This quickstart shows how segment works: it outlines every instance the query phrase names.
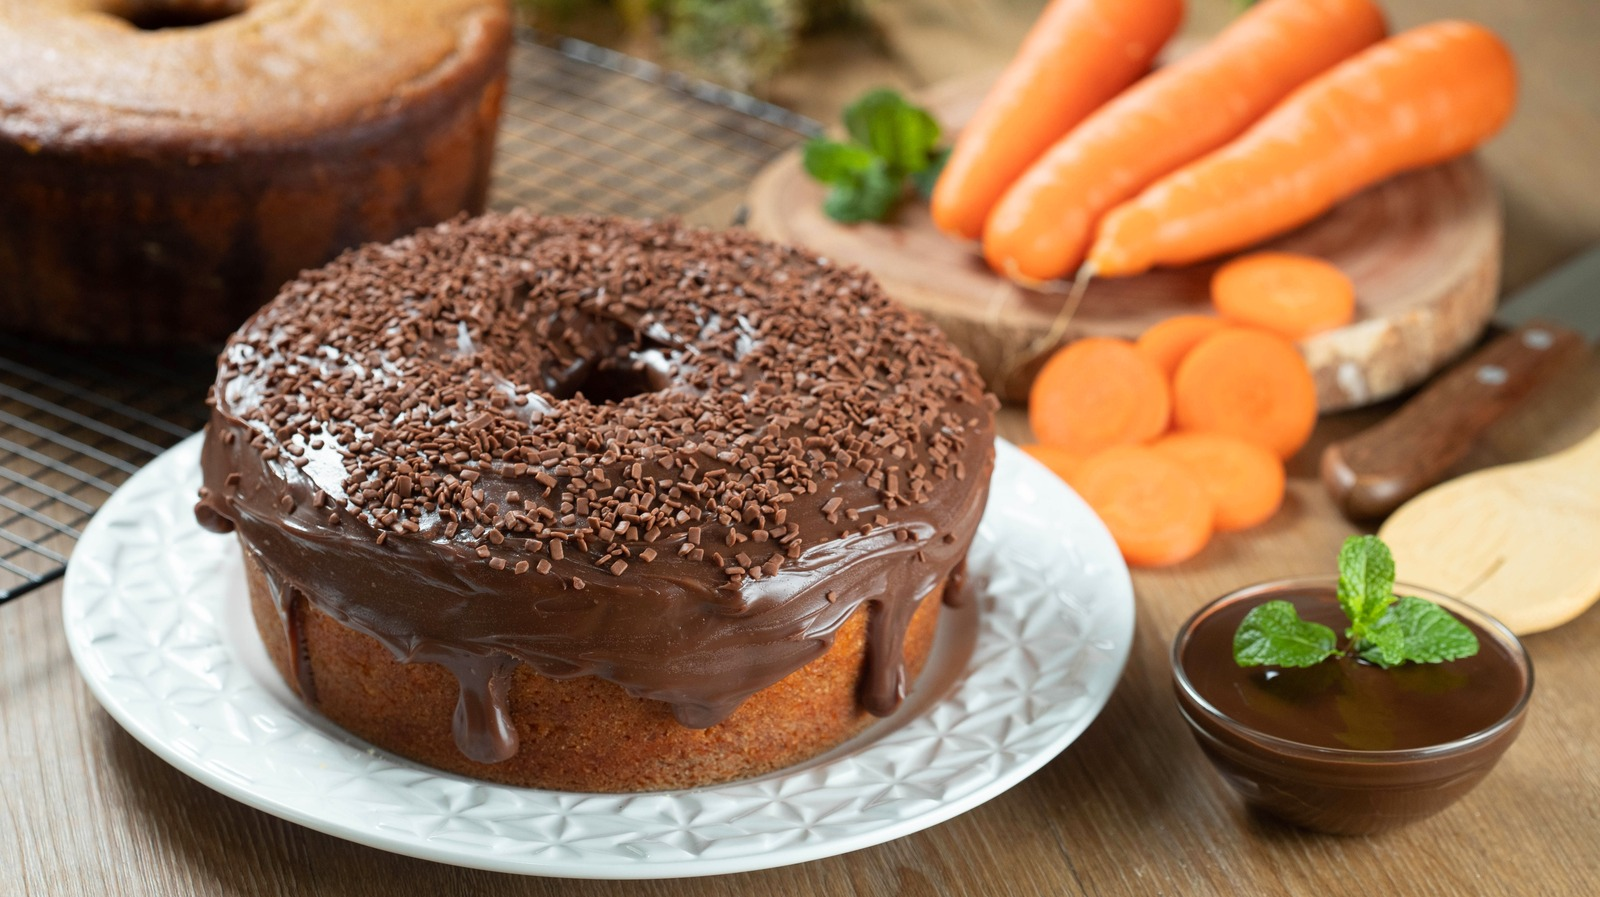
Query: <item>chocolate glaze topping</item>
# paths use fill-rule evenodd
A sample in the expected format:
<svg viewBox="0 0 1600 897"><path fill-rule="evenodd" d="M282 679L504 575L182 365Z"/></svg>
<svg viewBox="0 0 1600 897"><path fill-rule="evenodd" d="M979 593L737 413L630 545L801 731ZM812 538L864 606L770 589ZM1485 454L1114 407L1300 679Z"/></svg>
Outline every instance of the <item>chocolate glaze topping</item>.
<svg viewBox="0 0 1600 897"><path fill-rule="evenodd" d="M455 739L467 757L493 763L518 749L504 699L511 671L524 662L546 677L602 676L638 696L668 702L680 723L699 728L721 721L745 699L828 650L836 629L863 603L872 605L862 705L879 716L895 709L905 688L900 642L918 600L958 572L983 510L993 457L993 404L970 364L928 323L892 304L866 274L738 233L710 233L675 224L511 214L446 224L385 246L364 246L290 284L232 339L222 355L204 451L199 521L219 533L234 529L265 571L293 645L306 602L386 645L399 660L441 663L460 680ZM299 650L295 672L303 695L314 702L315 684Z"/></svg>

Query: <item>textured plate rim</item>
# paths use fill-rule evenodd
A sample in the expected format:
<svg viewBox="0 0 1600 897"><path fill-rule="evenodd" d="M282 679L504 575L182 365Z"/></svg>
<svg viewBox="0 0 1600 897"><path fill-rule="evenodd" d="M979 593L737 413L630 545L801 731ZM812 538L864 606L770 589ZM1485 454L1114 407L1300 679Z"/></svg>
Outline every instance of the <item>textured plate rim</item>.
<svg viewBox="0 0 1600 897"><path fill-rule="evenodd" d="M1134 625L1134 598L1130 576L1103 524L1067 486L1010 443L997 439L996 481L1004 474L1040 491L1055 523L1083 544L1099 569L1103 593L1095 596L1098 627L1090 633L1102 660L1071 717L1039 726L1044 741L1025 754L1017 754L963 793L860 832L726 857L659 858L621 850L603 863L591 858L548 859L470 849L460 841L441 841L380 826L374 817L361 826L301 807L269 784L240 782L182 751L156 723L128 705L103 664L108 634L92 631L85 603L96 597L90 562L109 552L116 559L124 546L111 531L113 521L125 516L142 480L154 478L198 451L199 433L178 444L138 473L114 494L85 530L66 574L63 595L63 622L72 656L91 692L112 717L140 743L180 771L217 792L275 816L342 839L407 856L483 870L527 875L612 880L693 877L775 868L846 853L887 842L936 825L992 799L1031 775L1073 742L1101 712L1120 679L1131 648ZM545 792L467 780L384 754L380 757L425 779L462 783L473 790L555 801L624 799L629 796ZM880 740L858 738L859 749L825 755L822 767L847 766ZM661 798L702 800L746 782L687 791L657 793ZM989 526L1013 523L1014 507L997 507L992 499L983 522ZM977 654L992 637L992 613L978 613ZM953 700L948 694L921 710L924 717ZM753 781L784 781L786 770ZM796 767L795 777L816 769L815 763ZM170 524L199 528L181 516ZM198 485L197 464L191 462L193 484ZM128 633L111 632L109 639L128 638ZM238 667L245 665L229 655L224 661ZM971 670L956 674L961 681L973 674ZM253 687L264 695L267 689L258 682ZM178 497L186 507L190 492ZM345 745L360 743L347 735ZM311 737L333 738L321 731Z"/></svg>

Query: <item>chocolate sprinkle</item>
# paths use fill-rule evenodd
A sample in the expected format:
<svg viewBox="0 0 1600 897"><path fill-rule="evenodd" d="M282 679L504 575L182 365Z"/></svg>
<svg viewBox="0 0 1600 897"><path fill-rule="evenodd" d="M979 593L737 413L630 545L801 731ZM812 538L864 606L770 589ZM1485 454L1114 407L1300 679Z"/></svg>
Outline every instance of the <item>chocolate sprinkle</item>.
<svg viewBox="0 0 1600 897"><path fill-rule="evenodd" d="M796 497L816 494L826 482L864 468L876 500L847 510L886 524L880 509L918 503L938 470L963 453L970 410L985 403L973 369L927 324L890 304L875 284L853 269L822 267L800 252L772 249L744 236L600 219L564 220L514 215L447 224L386 247L366 246L291 284L277 303L229 345L219 383L240 417L293 452L319 438L345 472L341 482L320 483L332 499L385 529L410 520L405 537L472 539L499 547L508 535L563 535L604 567L612 546L683 533L697 546L708 521L726 545L765 540ZM848 494L829 486L819 512L836 523ZM915 465L899 462L885 449L912 445ZM238 396L257 389L263 400L242 408ZM563 560L563 544L552 540L550 557ZM523 488L513 468L532 474Z"/></svg>

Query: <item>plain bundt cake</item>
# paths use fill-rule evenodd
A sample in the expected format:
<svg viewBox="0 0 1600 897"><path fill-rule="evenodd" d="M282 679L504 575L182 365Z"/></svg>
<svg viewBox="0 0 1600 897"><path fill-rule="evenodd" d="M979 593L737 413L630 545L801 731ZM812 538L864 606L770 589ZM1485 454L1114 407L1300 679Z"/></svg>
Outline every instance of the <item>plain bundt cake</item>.
<svg viewBox="0 0 1600 897"><path fill-rule="evenodd" d="M222 339L300 270L322 264L350 245L395 237L483 206L510 42L510 16L505 0L0 0L0 284L0 327L70 339L144 343Z"/></svg>

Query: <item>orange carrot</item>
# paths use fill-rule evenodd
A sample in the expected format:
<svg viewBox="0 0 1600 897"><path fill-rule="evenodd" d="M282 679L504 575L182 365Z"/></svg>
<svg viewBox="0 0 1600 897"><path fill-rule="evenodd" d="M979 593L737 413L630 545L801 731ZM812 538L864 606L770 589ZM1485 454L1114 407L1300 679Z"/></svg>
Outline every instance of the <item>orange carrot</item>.
<svg viewBox="0 0 1600 897"><path fill-rule="evenodd" d="M1102 338L1081 339L1056 352L1045 364L1030 389L1029 421L1039 441L1085 456L1112 445L1150 441L1166 430L1170 416L1170 394L1167 381L1155 365L1128 341Z"/></svg>
<svg viewBox="0 0 1600 897"><path fill-rule="evenodd" d="M1332 264L1314 257L1282 252L1258 252L1237 258L1224 265L1214 274L1211 285L1212 302L1222 316L1240 324L1264 328L1291 339L1299 339L1314 333L1344 325L1353 318L1355 299L1354 286L1348 277Z"/></svg>
<svg viewBox="0 0 1600 897"><path fill-rule="evenodd" d="M1464 153L1494 134L1508 118L1515 103L1516 77L1511 53L1491 31L1472 23L1445 21L1409 30L1353 57L1299 89L1234 142L1160 180L1106 215L1088 258L1100 276L1131 276L1157 265L1182 265L1246 246L1310 221L1344 198L1399 172L1434 164Z"/></svg>
<svg viewBox="0 0 1600 897"><path fill-rule="evenodd" d="M1316 422L1317 408L1315 385L1306 363L1292 344L1277 335L1248 328L1228 328L1202 341L1182 360L1172 381L1174 420L1177 429L1215 432L1255 443L1283 458L1289 458L1306 442Z"/></svg>
<svg viewBox="0 0 1600 897"><path fill-rule="evenodd" d="M1023 451L1041 463L1062 480L1069 482L1084 460L1083 455L1055 446L1037 443L1022 446Z"/></svg>
<svg viewBox="0 0 1600 897"><path fill-rule="evenodd" d="M1145 72L1157 53L1176 29L1184 12L1181 0L1055 0L1041 14L1017 54L959 136L930 200L935 224L954 237L977 239L990 209L1006 189L1048 147L1090 113Z"/></svg>
<svg viewBox="0 0 1600 897"><path fill-rule="evenodd" d="M996 271L1024 280L1041 281L1067 276L1082 263L1101 215L1154 181L1232 140L1301 84L1383 38L1386 30L1382 14L1370 0L1265 0L1240 16L1206 46L1160 69L1100 108L1054 145L1011 186L989 216L983 234L985 256Z"/></svg>
<svg viewBox="0 0 1600 897"><path fill-rule="evenodd" d="M1213 503L1216 530L1233 531L1249 528L1270 519L1281 505L1285 491L1285 471L1280 459L1259 446L1239 439L1214 433L1186 432L1172 434L1153 444L1153 449L1184 466L1197 477Z"/></svg>
<svg viewBox="0 0 1600 897"><path fill-rule="evenodd" d="M1184 356L1199 342L1226 327L1226 322L1217 317L1202 315L1181 315L1161 321L1145 330L1136 341L1137 348L1149 357L1164 374L1170 379Z"/></svg>
<svg viewBox="0 0 1600 897"><path fill-rule="evenodd" d="M1115 446L1088 458L1074 476L1073 487L1107 526L1128 563L1137 566L1158 566L1180 562L1198 553L1208 541L1213 528L1213 505L1197 478L1184 467L1146 446Z"/></svg>

